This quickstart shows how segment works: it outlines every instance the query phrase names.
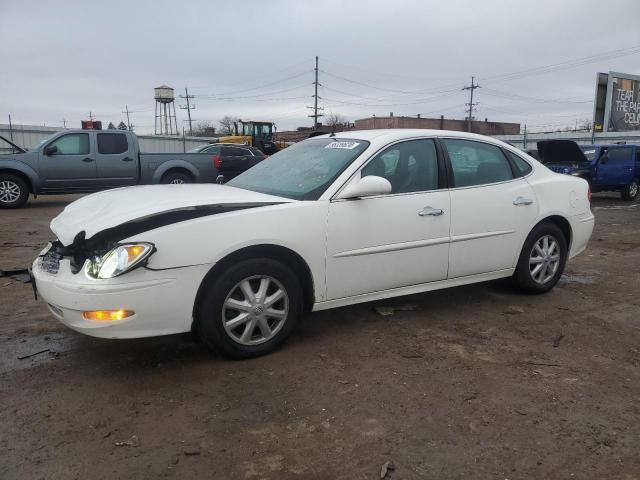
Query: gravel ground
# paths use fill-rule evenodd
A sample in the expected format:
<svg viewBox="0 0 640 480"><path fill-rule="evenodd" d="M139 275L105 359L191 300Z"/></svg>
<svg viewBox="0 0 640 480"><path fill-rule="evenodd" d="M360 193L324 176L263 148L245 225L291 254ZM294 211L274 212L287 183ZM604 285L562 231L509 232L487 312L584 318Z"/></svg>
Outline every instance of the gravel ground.
<svg viewBox="0 0 640 480"><path fill-rule="evenodd" d="M597 225L589 249L571 262L560 284L546 296L527 296L514 292L504 280L306 315L289 342L278 353L241 363L213 356L189 335L124 341L98 340L74 333L53 320L42 302L34 301L30 285L0 277L0 475L3 479L140 478L287 479L381 479L381 467L391 461L386 479L497 479L640 478L640 235L640 204L623 202L612 196L600 196L592 203ZM51 236L47 223L75 196L56 196L34 199L22 210L0 211L0 270L27 266ZM380 307L403 307L387 317L374 311Z"/></svg>

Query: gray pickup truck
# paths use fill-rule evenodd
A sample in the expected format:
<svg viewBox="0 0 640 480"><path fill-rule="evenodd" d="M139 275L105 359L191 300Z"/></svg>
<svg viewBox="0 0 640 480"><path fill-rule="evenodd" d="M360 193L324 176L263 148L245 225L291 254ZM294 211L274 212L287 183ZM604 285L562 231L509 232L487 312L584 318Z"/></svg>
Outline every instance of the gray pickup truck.
<svg viewBox="0 0 640 480"><path fill-rule="evenodd" d="M30 194L88 193L117 187L146 184L167 183L213 183L219 175L211 153L140 153L137 137L133 132L113 130L65 130L44 140L34 149L26 151L0 136L0 208L18 208L26 204Z"/></svg>

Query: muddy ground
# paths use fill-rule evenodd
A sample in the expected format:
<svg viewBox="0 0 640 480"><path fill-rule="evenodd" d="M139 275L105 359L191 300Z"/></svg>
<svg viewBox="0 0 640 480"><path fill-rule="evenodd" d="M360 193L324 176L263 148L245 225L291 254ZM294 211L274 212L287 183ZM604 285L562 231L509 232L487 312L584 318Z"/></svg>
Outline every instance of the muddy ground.
<svg viewBox="0 0 640 480"><path fill-rule="evenodd" d="M42 302L35 302L29 285L0 277L0 479L173 478L252 479L380 479L382 464L392 462L387 479L484 479L640 479L640 206L609 197L593 198L597 225L590 247L570 264L562 281L549 295L528 296L513 292L504 280L307 315L289 342L275 354L248 361L229 361L213 356L189 335L125 341L97 340L74 333L53 320ZM62 196L33 199L24 210L0 211L0 269L26 266L51 236L47 223L74 197ZM382 317L374 306L414 306ZM22 356L47 349L44 353L20 360Z"/></svg>

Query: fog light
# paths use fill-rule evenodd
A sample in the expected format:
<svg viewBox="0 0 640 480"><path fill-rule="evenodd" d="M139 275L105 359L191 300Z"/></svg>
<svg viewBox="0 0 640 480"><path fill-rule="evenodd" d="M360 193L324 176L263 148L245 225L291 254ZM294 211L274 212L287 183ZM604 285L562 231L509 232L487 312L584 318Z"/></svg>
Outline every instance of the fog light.
<svg viewBox="0 0 640 480"><path fill-rule="evenodd" d="M109 310L87 311L83 311L83 316L86 320L97 321L117 321L125 319L134 315L136 313L133 311L121 309L119 310Z"/></svg>

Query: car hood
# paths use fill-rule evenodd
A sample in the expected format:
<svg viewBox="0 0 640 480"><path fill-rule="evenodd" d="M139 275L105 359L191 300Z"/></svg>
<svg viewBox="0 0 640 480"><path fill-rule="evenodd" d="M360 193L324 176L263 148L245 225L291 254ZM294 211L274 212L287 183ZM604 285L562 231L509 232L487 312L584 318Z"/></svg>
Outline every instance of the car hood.
<svg viewBox="0 0 640 480"><path fill-rule="evenodd" d="M89 195L69 204L50 224L51 229L63 245L69 245L84 231L83 238L90 239L99 233L131 222L144 227L148 230L168 224L208 215L246 208L290 202L296 201L290 199L217 184L186 184L184 185L154 185L119 188Z"/></svg>
<svg viewBox="0 0 640 480"><path fill-rule="evenodd" d="M576 142L569 140L546 140L537 142L537 147L541 160L543 164L588 164L590 163Z"/></svg>

